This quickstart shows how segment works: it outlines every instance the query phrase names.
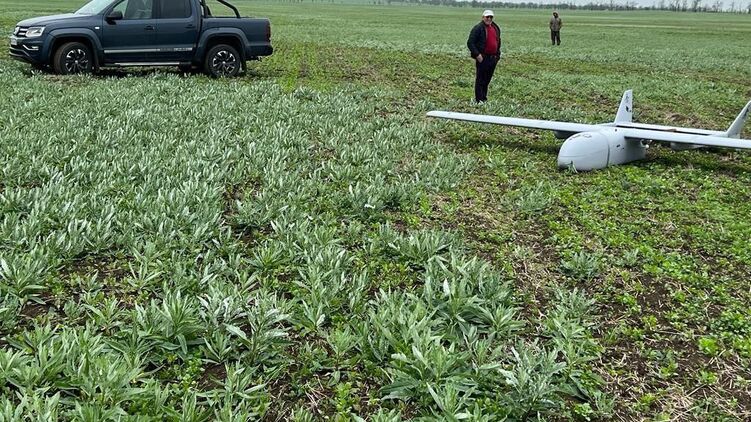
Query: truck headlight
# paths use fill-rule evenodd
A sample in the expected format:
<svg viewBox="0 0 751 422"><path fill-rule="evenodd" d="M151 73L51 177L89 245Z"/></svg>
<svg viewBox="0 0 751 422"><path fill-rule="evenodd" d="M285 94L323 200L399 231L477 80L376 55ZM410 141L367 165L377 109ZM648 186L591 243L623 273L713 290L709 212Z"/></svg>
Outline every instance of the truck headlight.
<svg viewBox="0 0 751 422"><path fill-rule="evenodd" d="M27 39L28 38L38 37L41 36L45 28L45 27L41 26L43 27L32 27L28 28L26 35Z"/></svg>

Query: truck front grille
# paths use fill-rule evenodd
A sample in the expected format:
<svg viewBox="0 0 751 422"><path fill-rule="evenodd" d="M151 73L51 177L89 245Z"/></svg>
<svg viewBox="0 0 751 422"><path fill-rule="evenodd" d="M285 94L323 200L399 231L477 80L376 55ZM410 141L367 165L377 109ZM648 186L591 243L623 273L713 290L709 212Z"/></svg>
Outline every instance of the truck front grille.
<svg viewBox="0 0 751 422"><path fill-rule="evenodd" d="M14 33L14 35L20 38L22 37L26 37L26 36L28 29L27 27L16 27Z"/></svg>

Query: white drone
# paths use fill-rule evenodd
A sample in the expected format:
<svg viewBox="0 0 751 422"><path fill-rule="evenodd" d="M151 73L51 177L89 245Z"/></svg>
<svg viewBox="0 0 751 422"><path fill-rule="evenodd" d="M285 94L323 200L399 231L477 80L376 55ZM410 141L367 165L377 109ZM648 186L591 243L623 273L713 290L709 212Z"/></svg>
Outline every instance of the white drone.
<svg viewBox="0 0 751 422"><path fill-rule="evenodd" d="M652 141L666 143L674 150L682 150L706 147L715 147L745 149L751 149L751 140L740 138L741 131L751 108L751 101L747 103L727 131L717 131L636 123L632 122L632 90L626 90L623 96L614 123L586 124L450 112L446 111L429 111L426 116L431 117L541 129L552 130L556 138L565 140L560 149L558 157L558 166L562 168L572 167L577 170L588 171L644 159L646 154L646 149Z"/></svg>

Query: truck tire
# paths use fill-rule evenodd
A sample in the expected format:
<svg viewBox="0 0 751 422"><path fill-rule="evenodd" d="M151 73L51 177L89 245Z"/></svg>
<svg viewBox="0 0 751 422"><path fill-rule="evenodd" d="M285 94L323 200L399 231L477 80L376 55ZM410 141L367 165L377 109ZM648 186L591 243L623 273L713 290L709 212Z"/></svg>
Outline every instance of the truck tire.
<svg viewBox="0 0 751 422"><path fill-rule="evenodd" d="M82 43L78 42L69 42L60 46L55 52L52 63L52 67L56 73L65 75L79 73L91 73L93 68L93 56L89 47Z"/></svg>
<svg viewBox="0 0 751 422"><path fill-rule="evenodd" d="M235 48L226 44L219 44L209 49L204 59L204 69L209 76L216 77L234 77L238 75L242 69L241 57Z"/></svg>

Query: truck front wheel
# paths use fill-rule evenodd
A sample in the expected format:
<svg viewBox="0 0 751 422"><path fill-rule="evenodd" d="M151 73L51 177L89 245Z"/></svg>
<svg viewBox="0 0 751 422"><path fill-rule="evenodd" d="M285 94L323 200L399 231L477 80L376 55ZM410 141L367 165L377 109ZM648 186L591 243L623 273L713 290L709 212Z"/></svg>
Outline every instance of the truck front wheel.
<svg viewBox="0 0 751 422"><path fill-rule="evenodd" d="M242 68L242 64L240 60L240 55L234 47L224 44L220 44L211 48L206 55L204 62L204 68L207 74L213 77L233 77L238 75Z"/></svg>
<svg viewBox="0 0 751 422"><path fill-rule="evenodd" d="M53 57L53 61L52 66L56 73L62 74L91 73L93 66L93 58L90 48L84 44L79 42L69 42L60 46L56 51Z"/></svg>

